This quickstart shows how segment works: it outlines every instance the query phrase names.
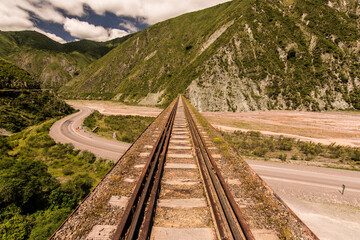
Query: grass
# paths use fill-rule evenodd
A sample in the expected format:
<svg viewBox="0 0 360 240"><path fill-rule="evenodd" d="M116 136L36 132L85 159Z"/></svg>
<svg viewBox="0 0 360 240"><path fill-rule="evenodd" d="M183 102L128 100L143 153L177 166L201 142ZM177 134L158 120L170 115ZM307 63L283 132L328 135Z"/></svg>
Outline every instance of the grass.
<svg viewBox="0 0 360 240"><path fill-rule="evenodd" d="M97 134L104 137L109 138L113 138L113 134L116 133L116 139L124 142L133 143L137 138L155 118L151 117L133 116L126 115L112 116L106 116L101 114L97 111L94 111L91 115L84 120L84 124L89 130L93 130L96 127L98 127L95 132Z"/></svg>
<svg viewBox="0 0 360 240"><path fill-rule="evenodd" d="M96 159L95 155L87 151L74 150L73 144L67 144L55 143L53 139L48 134L50 127L57 119L51 119L39 125L33 126L19 133L13 135L8 138L8 141L13 150L9 151L11 156L24 159L29 158L43 162L48 166L48 170L51 174L51 175L64 181L69 179L76 174L87 174L96 181L100 180L102 177L113 164L105 159ZM68 170L72 170L70 174Z"/></svg>
<svg viewBox="0 0 360 240"><path fill-rule="evenodd" d="M255 131L244 132L240 131L236 131L233 133L228 133L222 132L222 135L231 146L238 151L241 155L259 158L266 160L273 159L278 159L282 161L293 160L317 162L341 164L345 164L350 167L337 166L340 168L355 169L360 169L360 148L348 147L335 145L335 143L328 145L322 145L324 144L296 140L292 138L267 136Z"/></svg>

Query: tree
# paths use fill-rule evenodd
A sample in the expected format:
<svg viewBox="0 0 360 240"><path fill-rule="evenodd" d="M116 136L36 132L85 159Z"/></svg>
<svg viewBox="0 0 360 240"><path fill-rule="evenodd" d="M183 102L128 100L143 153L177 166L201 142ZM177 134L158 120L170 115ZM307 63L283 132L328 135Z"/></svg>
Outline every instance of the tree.
<svg viewBox="0 0 360 240"><path fill-rule="evenodd" d="M47 172L47 166L41 162L27 159L23 159L21 160L13 161L11 165L6 167L7 168L0 169L0 209L12 203L19 207L24 213L31 213L37 211L35 210L44 209L48 204L48 197L53 189L57 188L59 185L58 181Z"/></svg>

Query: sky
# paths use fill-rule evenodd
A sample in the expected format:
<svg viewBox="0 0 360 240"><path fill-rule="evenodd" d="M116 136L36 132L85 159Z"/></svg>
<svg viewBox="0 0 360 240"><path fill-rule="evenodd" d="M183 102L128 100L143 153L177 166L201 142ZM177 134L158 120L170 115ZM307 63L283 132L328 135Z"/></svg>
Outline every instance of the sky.
<svg viewBox="0 0 360 240"><path fill-rule="evenodd" d="M97 41L105 41L130 34L144 29L158 22L189 12L200 10L206 8L228 1L229 0L0 0L0 31L36 30L54 40L62 43L86 39Z"/></svg>

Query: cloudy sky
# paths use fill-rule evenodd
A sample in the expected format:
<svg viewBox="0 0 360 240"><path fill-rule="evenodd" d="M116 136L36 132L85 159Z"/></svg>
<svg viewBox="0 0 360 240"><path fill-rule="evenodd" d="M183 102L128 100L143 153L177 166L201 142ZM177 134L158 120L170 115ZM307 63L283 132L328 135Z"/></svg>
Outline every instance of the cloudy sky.
<svg viewBox="0 0 360 240"><path fill-rule="evenodd" d="M57 41L62 43L81 39L88 39L98 41L104 41L129 34L143 29L153 24L185 13L202 9L228 1L229 0L0 0L0 30L5 31L34 30L40 32Z"/></svg>

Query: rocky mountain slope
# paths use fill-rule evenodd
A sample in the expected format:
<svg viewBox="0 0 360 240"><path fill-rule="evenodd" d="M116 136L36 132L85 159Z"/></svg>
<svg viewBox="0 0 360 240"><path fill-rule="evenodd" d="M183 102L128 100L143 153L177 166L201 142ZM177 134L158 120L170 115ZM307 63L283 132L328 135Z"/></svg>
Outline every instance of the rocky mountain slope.
<svg viewBox="0 0 360 240"><path fill-rule="evenodd" d="M112 99L143 104L167 104L179 93L185 93L193 105L202 111L243 111L263 109L280 109L317 110L359 108L360 96L360 59L359 20L360 8L358 2L354 0L339 1L335 0L235 0L208 9L183 15L157 24L135 35L92 64L77 77L60 90L64 97Z"/></svg>
<svg viewBox="0 0 360 240"><path fill-rule="evenodd" d="M4 58L27 70L33 76L40 81L42 88L48 88L57 89L79 74L80 72L92 62L98 59L129 37L115 39L107 42L97 42L86 40L62 44L52 40L44 35L34 31L29 31L7 32L0 31L0 57Z"/></svg>

